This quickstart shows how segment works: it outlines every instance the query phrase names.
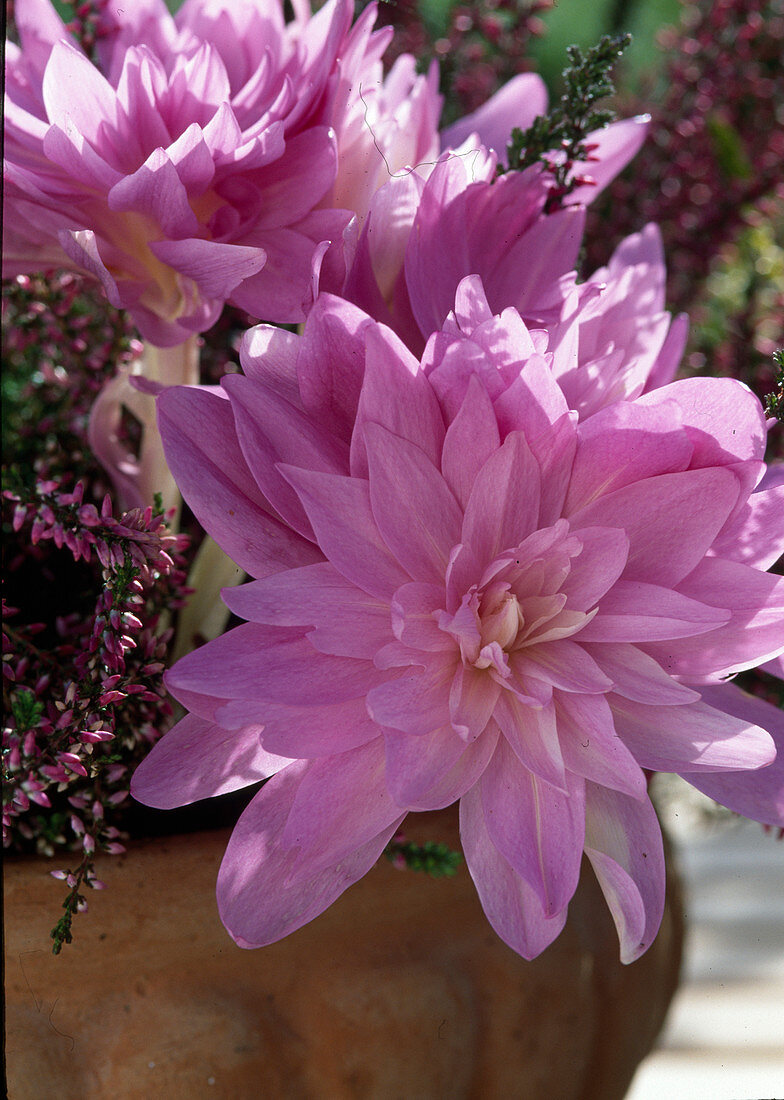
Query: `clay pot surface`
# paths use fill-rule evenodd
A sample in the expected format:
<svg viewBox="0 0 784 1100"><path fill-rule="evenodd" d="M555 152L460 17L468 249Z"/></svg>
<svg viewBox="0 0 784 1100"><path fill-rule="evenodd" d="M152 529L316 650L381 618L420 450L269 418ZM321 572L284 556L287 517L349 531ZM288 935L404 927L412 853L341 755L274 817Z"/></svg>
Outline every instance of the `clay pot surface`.
<svg viewBox="0 0 784 1100"><path fill-rule="evenodd" d="M662 930L649 952L630 967L619 964L617 935L587 863L563 934L540 958L527 963L508 948L488 925L464 865L454 878L437 880L381 862L319 918L278 944L250 952L236 947L218 920L214 894L216 875L229 833L220 831L135 843L126 855L98 861L105 892L88 892L90 912L74 921L74 942L54 958L47 937L59 914L63 885L49 878L42 860L6 861L7 1062L10 1100L123 1100L136 1097L146 1100L269 1100L445 1100L555 1097L559 1100L613 1100L623 1098L637 1065L653 1045L677 984L683 929L677 879L671 878ZM440 839L458 848L456 815L451 810L407 818L406 833L410 840Z"/></svg>

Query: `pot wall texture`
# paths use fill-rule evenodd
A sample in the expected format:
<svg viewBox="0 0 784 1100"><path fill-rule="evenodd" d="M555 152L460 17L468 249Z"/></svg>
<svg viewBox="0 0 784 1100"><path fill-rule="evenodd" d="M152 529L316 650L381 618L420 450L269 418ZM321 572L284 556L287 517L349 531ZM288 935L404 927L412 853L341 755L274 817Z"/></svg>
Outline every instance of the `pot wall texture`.
<svg viewBox="0 0 784 1100"><path fill-rule="evenodd" d="M7 1058L10 1100L136 1100L485 1100L554 1097L564 1100L622 1100L639 1062L652 1047L677 984L683 929L677 879L673 874L660 937L642 959L627 967L619 964L616 932L587 863L565 932L539 959L526 963L500 941L485 919L465 867L454 878L437 880L382 862L317 920L278 944L251 952L236 947L218 921L213 886L228 834L213 832L135 843L124 857L105 859L98 868L108 890L89 893L90 913L74 920L74 942L52 957L47 934L58 916L62 885L48 877L40 860L6 861ZM458 848L456 815L444 812L409 817L406 832L409 840L440 839Z"/></svg>

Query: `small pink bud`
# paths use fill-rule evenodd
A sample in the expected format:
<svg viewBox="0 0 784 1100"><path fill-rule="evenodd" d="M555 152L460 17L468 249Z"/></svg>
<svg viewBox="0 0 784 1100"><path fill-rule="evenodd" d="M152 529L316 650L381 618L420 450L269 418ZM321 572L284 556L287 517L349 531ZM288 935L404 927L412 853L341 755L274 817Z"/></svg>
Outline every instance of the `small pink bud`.
<svg viewBox="0 0 784 1100"><path fill-rule="evenodd" d="M70 770L86 778L88 774L81 761L76 754L68 752L60 752L57 759Z"/></svg>
<svg viewBox="0 0 784 1100"><path fill-rule="evenodd" d="M116 702L118 702L126 698L126 693L120 691L112 690L104 693L100 696L98 702L100 706L106 706Z"/></svg>
<svg viewBox="0 0 784 1100"><path fill-rule="evenodd" d="M42 790L30 790L28 793L31 800L45 808L51 808L51 803L47 795Z"/></svg>

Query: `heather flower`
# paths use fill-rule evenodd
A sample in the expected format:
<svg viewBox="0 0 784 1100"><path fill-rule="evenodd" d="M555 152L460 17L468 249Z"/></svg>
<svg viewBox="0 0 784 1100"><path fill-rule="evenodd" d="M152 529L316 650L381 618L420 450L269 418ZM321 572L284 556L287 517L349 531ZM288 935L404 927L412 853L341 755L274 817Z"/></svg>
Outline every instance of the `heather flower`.
<svg viewBox="0 0 784 1100"><path fill-rule="evenodd" d="M53 933L55 951L71 939L71 918L86 905L83 890L102 887L95 877L94 854L123 852L119 827L128 791L129 769L170 722L173 710L160 681L172 632L165 620L185 601L183 539L169 534L159 513L136 510L115 518L108 496L100 509L85 499L83 481L69 491L54 479L37 482L34 493L5 490L3 504L13 527L3 588L20 607L3 606L3 846L19 850L35 849L50 856L67 848L79 852L73 870L51 872L70 886L63 915ZM30 622L42 604L48 611L48 622ZM35 570L35 584L30 584L30 566Z"/></svg>
<svg viewBox="0 0 784 1100"><path fill-rule="evenodd" d="M297 2L292 23L285 24L281 3L252 0L212 4L190 0L172 17L161 0L104 6L97 24L94 64L77 45L47 0L20 0L14 12L21 45L7 43L5 158L5 273L14 274L48 266L73 267L99 278L112 305L128 308L146 340L165 347L213 325L227 299L272 321L301 321L311 294L311 271L329 241L340 241L351 212L318 208L336 177L338 149L330 112L339 83L352 79L344 67L338 75L337 58L346 50L363 71L362 49L352 47L350 0L331 0L315 16ZM367 17L361 44L377 52Z"/></svg>
<svg viewBox="0 0 784 1100"><path fill-rule="evenodd" d="M588 230L589 260L596 264L620 237L647 221L659 223L672 269L669 301L680 309L691 308L713 262L725 244L737 236L752 209L761 205L766 196L783 196L781 165L784 154L784 69L780 63L784 46L784 6L780 0L683 0L680 25L661 34L663 72L659 85L663 93L657 102L646 101L645 109L652 111L651 138L642 151L633 175L617 178Z"/></svg>
<svg viewBox="0 0 784 1100"><path fill-rule="evenodd" d="M545 26L536 14L552 6L552 0L473 0L468 4L456 4L450 8L446 30L435 39L423 22L417 4L411 0L399 0L394 4L381 4L378 21L394 27L395 37L386 56L388 63L401 54L408 53L420 58L437 58L442 75L442 87L449 89L449 101L446 108L452 118L473 112L489 99L498 89L530 66L529 41L543 32Z"/></svg>
<svg viewBox="0 0 784 1100"><path fill-rule="evenodd" d="M223 394L176 387L159 397L160 424L171 468L196 516L254 580L223 594L228 606L246 622L177 663L167 685L190 712L154 749L135 774L132 792L148 804L167 808L270 778L239 818L218 876L218 902L223 921L241 947L269 944L315 917L374 863L409 811L438 809L459 800L463 851L489 921L513 950L533 958L560 934L586 853L616 921L625 962L641 955L655 936L663 908L664 866L659 826L647 793L646 771L672 771L703 785L720 782L725 804L773 825L784 823L783 716L773 707L748 700L724 679L784 652L784 580L765 572L784 547L780 486L760 487L765 430L763 409L746 388L729 380L687 379L609 406L578 423L536 338L513 308L490 320L475 279L459 286L453 323L487 337L479 357L459 337L436 361L434 337L420 363L390 331L338 299L319 300L301 336L260 328L248 334L242 356L245 374L224 379Z"/></svg>

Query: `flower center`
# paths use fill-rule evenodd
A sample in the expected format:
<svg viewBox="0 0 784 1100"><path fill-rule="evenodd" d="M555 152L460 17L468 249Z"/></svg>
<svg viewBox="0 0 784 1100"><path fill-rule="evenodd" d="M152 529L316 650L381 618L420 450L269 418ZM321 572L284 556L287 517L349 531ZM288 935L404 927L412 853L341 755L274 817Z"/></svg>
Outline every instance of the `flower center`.
<svg viewBox="0 0 784 1100"><path fill-rule="evenodd" d="M496 584L487 589L480 600L479 614L481 647L495 642L502 650L509 650L526 623L518 597L509 588L509 584Z"/></svg>

